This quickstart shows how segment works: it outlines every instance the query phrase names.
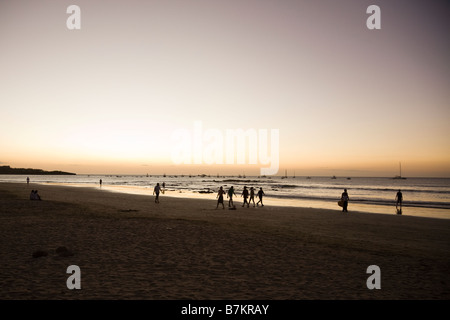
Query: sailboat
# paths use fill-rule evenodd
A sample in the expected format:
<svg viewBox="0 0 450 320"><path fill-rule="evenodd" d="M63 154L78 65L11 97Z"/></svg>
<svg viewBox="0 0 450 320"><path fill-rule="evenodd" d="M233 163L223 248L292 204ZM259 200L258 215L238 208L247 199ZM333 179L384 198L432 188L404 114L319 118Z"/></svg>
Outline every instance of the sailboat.
<svg viewBox="0 0 450 320"><path fill-rule="evenodd" d="M283 179L287 178L287 170L285 170L285 176L280 177Z"/></svg>
<svg viewBox="0 0 450 320"><path fill-rule="evenodd" d="M399 163L399 175L396 176L392 179L407 179L404 177L402 177L401 172L401 163Z"/></svg>

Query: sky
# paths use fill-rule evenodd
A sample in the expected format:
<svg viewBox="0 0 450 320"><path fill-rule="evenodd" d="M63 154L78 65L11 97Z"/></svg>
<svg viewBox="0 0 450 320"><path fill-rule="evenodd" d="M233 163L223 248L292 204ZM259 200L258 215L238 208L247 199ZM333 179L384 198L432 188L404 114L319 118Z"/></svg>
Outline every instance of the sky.
<svg viewBox="0 0 450 320"><path fill-rule="evenodd" d="M162 1L116 0L102 1L64 0L40 1L0 0L0 165L70 171L79 174L235 174L260 175L262 168L275 168L278 174L351 176L395 176L401 163L403 176L450 177L450 19L449 1L279 0L168 0ZM226 143L228 132L256 133L257 141L247 140L244 164L238 161L240 149ZM365 12L371 4L380 7L380 29L369 30L366 23L372 13ZM68 29L67 21L73 14L66 9L72 5L80 7L80 29ZM225 156L232 149L236 158L227 162ZM278 132L277 138L269 139L272 132ZM253 150L257 161L250 161Z"/></svg>

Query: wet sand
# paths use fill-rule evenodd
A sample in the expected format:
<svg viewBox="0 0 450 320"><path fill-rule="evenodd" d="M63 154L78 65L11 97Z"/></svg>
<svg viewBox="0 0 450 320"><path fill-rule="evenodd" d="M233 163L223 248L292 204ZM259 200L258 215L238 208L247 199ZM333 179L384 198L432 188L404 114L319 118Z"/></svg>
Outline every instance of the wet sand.
<svg viewBox="0 0 450 320"><path fill-rule="evenodd" d="M185 199L161 195L160 204L155 204L153 195L136 195L110 192L98 189L26 184L0 183L0 300L17 299L126 299L164 300L183 299L227 300L382 299L433 299L446 300L450 298L450 220L354 212L344 214L337 210L283 207L243 208L237 203L237 210L216 209L215 195L211 195L211 200ZM68 290L66 268L71 265L78 265L81 271L81 290ZM381 289L369 290L365 284L369 275L366 271L371 264L381 268ZM30 201L29 194L32 189L38 189L43 201ZM59 255L55 249L65 246L73 255ZM46 256L32 257L37 250L47 252Z"/></svg>

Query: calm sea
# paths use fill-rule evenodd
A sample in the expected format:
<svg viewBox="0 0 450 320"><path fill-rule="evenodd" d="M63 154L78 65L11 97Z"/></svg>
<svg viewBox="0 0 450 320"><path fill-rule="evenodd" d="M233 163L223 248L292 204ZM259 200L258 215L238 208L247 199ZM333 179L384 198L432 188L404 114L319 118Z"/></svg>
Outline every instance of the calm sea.
<svg viewBox="0 0 450 320"><path fill-rule="evenodd" d="M416 178L398 179L374 177L335 177L241 177L201 176L189 176L185 175L173 176L88 175L64 176L29 176L32 183L53 184L99 188L99 180L102 179L102 190L109 191L151 195L156 183L165 183L166 191L163 196L215 199L217 191L221 185L227 190L230 186L234 186L236 194L235 202L237 206L242 200L240 195L244 186L253 187L257 190L261 187L265 193L264 205L277 205L333 209L340 210L337 203L343 190L347 189L350 198L349 211L361 211L374 213L395 214L395 197L398 190L403 192L403 215L408 215L450 219L450 178ZM0 175L0 182L15 182L26 183L26 176L20 175Z"/></svg>

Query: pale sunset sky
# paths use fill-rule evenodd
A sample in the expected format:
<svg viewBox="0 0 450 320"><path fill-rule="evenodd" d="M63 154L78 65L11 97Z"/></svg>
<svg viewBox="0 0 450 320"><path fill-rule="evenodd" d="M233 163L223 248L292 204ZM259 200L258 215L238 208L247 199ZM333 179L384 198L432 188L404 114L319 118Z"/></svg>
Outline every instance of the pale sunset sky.
<svg viewBox="0 0 450 320"><path fill-rule="evenodd" d="M216 164L176 165L171 155L177 143L172 134L183 129L194 134L194 123L201 122L204 130L210 129L225 134L229 130L279 130L279 174L314 175L358 176L395 176L401 161L404 176L450 177L450 1L396 0L377 1L297 0L112 0L108 1L80 0L0 0L0 165L70 171L79 174L237 174L258 175L261 165ZM81 8L81 30L69 30L65 22L71 14L65 11L71 4ZM381 8L381 30L369 30L366 25L370 4ZM205 148L209 143L204 136L202 142Z"/></svg>

